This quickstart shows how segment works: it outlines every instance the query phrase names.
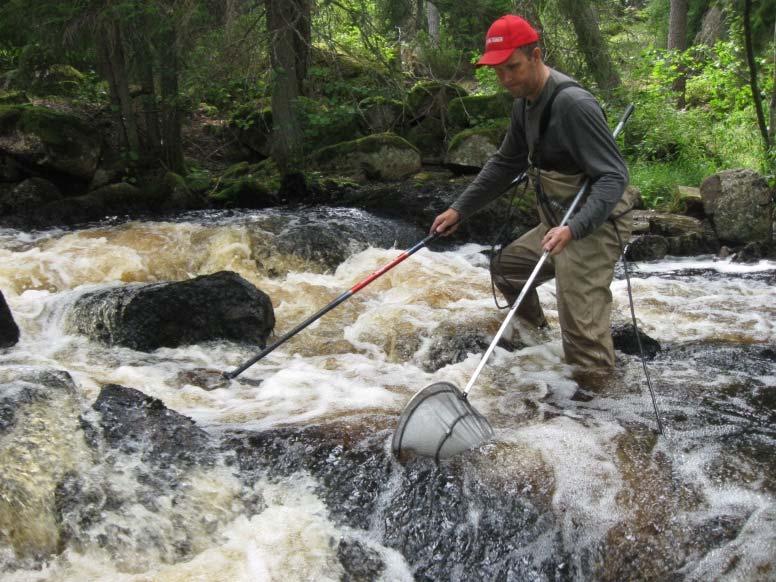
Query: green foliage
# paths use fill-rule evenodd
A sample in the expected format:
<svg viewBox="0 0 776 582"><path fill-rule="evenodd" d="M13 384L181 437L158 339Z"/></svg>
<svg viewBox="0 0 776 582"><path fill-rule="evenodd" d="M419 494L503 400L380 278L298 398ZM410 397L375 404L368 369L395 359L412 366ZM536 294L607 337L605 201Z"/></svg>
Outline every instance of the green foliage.
<svg viewBox="0 0 776 582"><path fill-rule="evenodd" d="M298 97L295 103L295 108L300 120L305 139L305 153L325 146L351 140L361 135L358 121L360 116L357 104L339 103L334 100L324 99L312 99L304 97Z"/></svg>
<svg viewBox="0 0 776 582"><path fill-rule="evenodd" d="M421 33L418 37L420 52L420 62L425 72L426 76L443 81L451 81L462 77L468 67L467 63L460 48L456 47L447 34L441 34L438 43L434 44L426 33Z"/></svg>

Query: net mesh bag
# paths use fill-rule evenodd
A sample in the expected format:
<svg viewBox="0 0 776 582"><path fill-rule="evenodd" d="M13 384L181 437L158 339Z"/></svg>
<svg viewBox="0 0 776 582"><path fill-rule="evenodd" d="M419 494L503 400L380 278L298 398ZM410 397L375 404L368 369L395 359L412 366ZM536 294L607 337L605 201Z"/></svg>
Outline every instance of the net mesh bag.
<svg viewBox="0 0 776 582"><path fill-rule="evenodd" d="M478 446L493 437L493 430L486 418L476 411L456 386L448 382L439 382L427 386L413 397L403 411L393 438L392 447L394 454L399 456L408 453L435 458L438 461Z"/></svg>

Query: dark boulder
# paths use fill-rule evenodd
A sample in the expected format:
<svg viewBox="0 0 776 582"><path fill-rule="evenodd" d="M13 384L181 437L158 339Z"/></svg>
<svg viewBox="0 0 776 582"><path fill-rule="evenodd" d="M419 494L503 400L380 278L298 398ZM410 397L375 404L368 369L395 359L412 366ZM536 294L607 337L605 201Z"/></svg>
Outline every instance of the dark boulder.
<svg viewBox="0 0 776 582"><path fill-rule="evenodd" d="M263 345L275 324L274 313L269 297L236 273L225 271L180 282L169 282L146 285L130 285L88 293L79 298L67 313L65 327L68 332L86 335L92 339L112 345L116 344L142 351L151 351L161 347L173 347L211 340L224 339Z"/></svg>
<svg viewBox="0 0 776 582"><path fill-rule="evenodd" d="M337 556L345 571L344 576L340 579L344 582L356 582L377 580L385 569L385 564L377 552L369 548L359 541L355 539L341 539L337 549Z"/></svg>
<svg viewBox="0 0 776 582"><path fill-rule="evenodd" d="M34 172L51 172L89 182L97 167L102 147L100 137L94 128L76 116L47 108L28 105L0 105L0 153L9 155Z"/></svg>
<svg viewBox="0 0 776 582"><path fill-rule="evenodd" d="M200 464L209 464L213 452L208 450L210 438L206 432L198 428L193 420L166 407L160 400L147 395L136 389L115 384L104 385L92 408L101 414L96 431L91 434L90 444L96 448L100 442L126 454L139 453L142 460L160 467Z"/></svg>
<svg viewBox="0 0 776 582"><path fill-rule="evenodd" d="M18 343L20 335L19 329L1 291L0 292L0 349L10 347Z"/></svg>
<svg viewBox="0 0 776 582"><path fill-rule="evenodd" d="M13 214L25 216L31 216L38 212L42 206L60 199L62 195L56 185L45 179L34 177L19 182L11 191L0 197L0 215L9 215Z"/></svg>
<svg viewBox="0 0 776 582"><path fill-rule="evenodd" d="M626 252L626 258L631 261L640 261L659 260L665 257L669 250L670 246L668 241L664 236L647 234L641 236L635 237L628 246Z"/></svg>
<svg viewBox="0 0 776 582"><path fill-rule="evenodd" d="M353 191L343 193L335 202L340 205L361 208L379 216L402 219L413 224L427 232L436 216L448 208L470 181L470 179L459 179L452 181L448 180L428 182L420 184L409 182L391 185L375 184ZM483 244L492 244L500 231L526 230L538 224L539 219L533 204L516 204L511 207L508 195L504 195L470 217L460 225L455 234L438 240L432 245L446 247L450 245L471 242ZM511 224L506 224L509 216Z"/></svg>
<svg viewBox="0 0 776 582"><path fill-rule="evenodd" d="M765 259L776 260L776 245L760 242L754 242L746 245L733 255L733 262L742 263L755 263Z"/></svg>
<svg viewBox="0 0 776 582"><path fill-rule="evenodd" d="M640 355L639 344L639 339L646 358L654 358L661 350L660 343L640 330L638 330L638 341L634 332L634 326L631 324L617 324L612 327L612 337L615 349L627 354L636 355Z"/></svg>

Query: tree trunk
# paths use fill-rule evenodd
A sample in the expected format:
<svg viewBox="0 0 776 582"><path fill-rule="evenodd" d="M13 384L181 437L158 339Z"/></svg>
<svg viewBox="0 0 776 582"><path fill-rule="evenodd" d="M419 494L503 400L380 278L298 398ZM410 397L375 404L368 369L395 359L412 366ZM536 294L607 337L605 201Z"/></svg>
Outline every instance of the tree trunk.
<svg viewBox="0 0 776 582"><path fill-rule="evenodd" d="M309 59L310 19L311 13L310 0L267 0L267 20L270 38L270 56L274 76L272 86L273 136L273 158L284 173L301 164L302 160L303 134L299 120L294 108L295 101L302 93L302 84L306 76L307 64Z"/></svg>
<svg viewBox="0 0 776 582"><path fill-rule="evenodd" d="M117 107L124 145L127 149L131 158L137 158L139 151L139 140L136 121L133 112L127 70L127 65L123 48L123 41L120 27L116 21L111 20L100 24L97 31L97 50L101 68L108 81L112 103Z"/></svg>
<svg viewBox="0 0 776 582"><path fill-rule="evenodd" d="M773 55L773 69L772 90L770 104L770 115L769 138L773 148L776 148L776 22L774 22ZM772 164L776 164L776 160L772 160ZM776 156L776 152L771 154Z"/></svg>
<svg viewBox="0 0 776 582"><path fill-rule="evenodd" d="M559 0L559 7L564 16L572 22L577 38L579 48L583 54L589 69L599 88L605 92L609 92L621 85L621 79L610 57L607 46L601 34L596 13L589 0Z"/></svg>
<svg viewBox="0 0 776 582"><path fill-rule="evenodd" d="M687 30L688 0L670 0L669 29L667 43L667 48L674 51L681 52L685 51L687 47ZM686 74L682 66L679 70L679 75L673 84L673 90L678 93L677 106L684 109L685 104Z"/></svg>
<svg viewBox="0 0 776 582"><path fill-rule="evenodd" d="M164 25L164 31L160 34L159 53L160 69L161 123L162 159L168 170L181 174L185 172L184 167L181 132L181 119L178 101L179 97L178 82L178 58L177 35L174 24L171 18Z"/></svg>
<svg viewBox="0 0 776 582"><path fill-rule="evenodd" d="M135 36L137 40L134 45L139 73L139 78L142 95L143 114L145 123L145 139L142 140L145 157L152 159L158 159L162 150L161 130L159 120L159 106L157 100L157 93L154 72L154 58L148 31L153 28L146 12L141 17L139 30L135 30Z"/></svg>
<svg viewBox="0 0 776 582"><path fill-rule="evenodd" d="M770 136L766 123L758 84L756 64L754 56L751 26L751 0L744 0L744 12L743 19L746 54L749 71L750 83L751 90L759 127L764 146L765 156L767 163L770 163L771 145Z"/></svg>
<svg viewBox="0 0 776 582"><path fill-rule="evenodd" d="M439 46L440 38L440 13L436 5L430 1L426 1L426 16L428 28L428 33L431 45L435 47Z"/></svg>

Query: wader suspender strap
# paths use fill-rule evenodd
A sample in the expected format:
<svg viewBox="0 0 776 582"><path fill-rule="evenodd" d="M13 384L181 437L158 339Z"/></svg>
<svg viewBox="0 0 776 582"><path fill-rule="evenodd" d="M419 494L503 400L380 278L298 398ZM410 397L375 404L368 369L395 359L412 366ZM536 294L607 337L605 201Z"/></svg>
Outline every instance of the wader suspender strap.
<svg viewBox="0 0 776 582"><path fill-rule="evenodd" d="M544 108L540 119L539 132L538 136L530 155L529 164L535 167L537 171L537 176L535 187L538 202L548 220L554 225L560 224L554 209L556 208L561 212L565 212L563 206L550 199L543 190L541 183L541 143L545 132L549 124L552 107L555 99L560 92L570 87L582 87L574 81L567 81L559 84L555 87L549 98L547 103ZM527 135L526 116L526 102L524 98L523 102L522 117L523 127Z"/></svg>

